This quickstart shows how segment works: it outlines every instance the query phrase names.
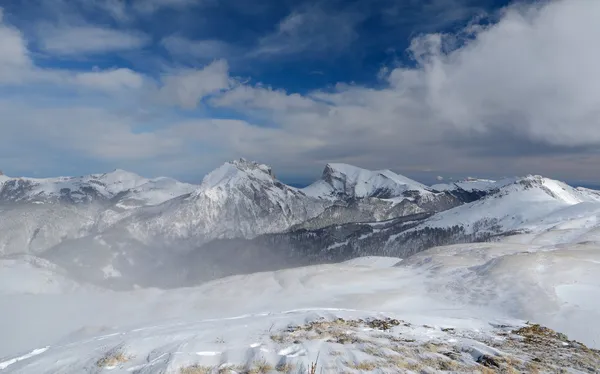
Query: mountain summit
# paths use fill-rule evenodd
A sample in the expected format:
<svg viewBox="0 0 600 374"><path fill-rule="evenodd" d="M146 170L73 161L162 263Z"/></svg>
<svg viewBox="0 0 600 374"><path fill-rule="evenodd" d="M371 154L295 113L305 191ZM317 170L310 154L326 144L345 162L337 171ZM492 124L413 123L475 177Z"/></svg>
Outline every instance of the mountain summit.
<svg viewBox="0 0 600 374"><path fill-rule="evenodd" d="M224 164L207 175L197 189L190 194L168 202L156 208L152 207L141 211L139 215L133 217L128 227L144 237L149 235L180 239L193 238L199 243L218 238L251 238L257 235L283 231L295 225L321 214L330 203L307 195L298 189L286 185L276 179L272 170L269 166L250 161L239 159Z"/></svg>
<svg viewBox="0 0 600 374"><path fill-rule="evenodd" d="M372 171L346 164L338 163L331 163L326 165L320 180L303 189L303 192L310 196L321 198L364 198L368 197L387 198L391 198L405 196L407 191L428 191L428 188L422 184L413 180L388 170Z"/></svg>

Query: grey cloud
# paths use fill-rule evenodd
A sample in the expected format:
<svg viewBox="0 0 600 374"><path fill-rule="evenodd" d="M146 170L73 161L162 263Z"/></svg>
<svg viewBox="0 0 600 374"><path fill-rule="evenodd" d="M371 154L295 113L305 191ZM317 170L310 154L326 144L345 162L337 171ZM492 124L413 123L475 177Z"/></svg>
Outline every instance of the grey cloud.
<svg viewBox="0 0 600 374"><path fill-rule="evenodd" d="M552 144L539 139L531 138L528 135L519 133L519 131L508 128L496 128L483 133L472 131L447 132L447 138L449 143L457 147L462 147L466 153L474 157L503 158L511 158L535 156L557 156L579 154L600 153L600 147L596 145L576 145L576 146Z"/></svg>

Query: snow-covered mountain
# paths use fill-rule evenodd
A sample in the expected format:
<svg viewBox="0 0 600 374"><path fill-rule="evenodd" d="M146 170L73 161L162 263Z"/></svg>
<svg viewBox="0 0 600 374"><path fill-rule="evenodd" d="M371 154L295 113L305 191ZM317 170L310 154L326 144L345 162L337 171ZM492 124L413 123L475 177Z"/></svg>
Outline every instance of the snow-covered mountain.
<svg viewBox="0 0 600 374"><path fill-rule="evenodd" d="M511 183L506 183L501 187L477 201L443 212L431 218L427 224L431 227L449 227L455 225L459 225L466 228L471 233L484 229L499 232L507 232L515 230L524 231L534 231L544 229L539 221L552 214L573 206L586 203L595 204L600 203L600 196L588 190L574 188L562 182L538 176L530 176L517 179ZM566 209L564 219L573 219Z"/></svg>
<svg viewBox="0 0 600 374"><path fill-rule="evenodd" d="M143 241L148 238L177 239L193 239L197 245L212 239L240 237L251 238L261 234L284 231L296 224L303 222L320 214L331 203L308 196L298 189L285 185L276 179L270 167L241 159L223 165L207 175L197 189L192 193L158 206L141 209L126 220L123 225L133 236Z"/></svg>
<svg viewBox="0 0 600 374"><path fill-rule="evenodd" d="M372 171L345 164L328 164L323 171L321 179L301 190L306 194L323 200L330 200L335 202L322 214L293 228L318 229L332 225L356 222L381 221L416 214L443 211L462 204L479 198L483 195L477 191L451 190L437 191L411 179L387 170Z"/></svg>
<svg viewBox="0 0 600 374"><path fill-rule="evenodd" d="M189 193L197 187L168 178L147 179L133 173L118 169L109 173L75 177L39 178L13 178L2 175L0 179L0 202L29 202L40 203L53 202L76 203L88 203L96 201L108 201L115 198L122 201L124 207L136 202L146 205L155 205L183 194Z"/></svg>
<svg viewBox="0 0 600 374"><path fill-rule="evenodd" d="M459 191L461 190L471 192L480 192L487 193L498 189L508 184L514 183L519 178L505 178L497 181L495 180L472 178L467 178L467 179L450 183L445 183L432 185L430 188L436 191Z"/></svg>
<svg viewBox="0 0 600 374"><path fill-rule="evenodd" d="M543 234L544 230L562 228L560 242L571 243L598 239L596 222L600 222L600 192L573 188L560 182L536 176L498 181L469 180L442 187L430 188L388 171L371 171L340 164L327 164L321 180L302 190L279 182L269 166L241 159L223 165L207 175L199 185L186 184L167 178L146 179L123 171L85 177L36 180L2 177L2 188L6 198L0 202L0 254L35 254L59 265L80 280L120 288L136 285L171 287L233 274L295 266L341 261L365 255L377 255L405 257L437 245L486 240L516 233ZM254 261L255 257L270 261Z"/></svg>
<svg viewBox="0 0 600 374"><path fill-rule="evenodd" d="M420 183L387 170L372 171L345 164L335 163L331 163L326 166L323 172L321 179L302 190L307 195L319 198L328 199L337 199L358 198L375 197L388 199L398 197L409 197L415 193L429 192L429 188Z"/></svg>
<svg viewBox="0 0 600 374"><path fill-rule="evenodd" d="M136 174L120 170L107 173L76 177L65 177L38 179L32 178L13 178L0 175L0 244L0 253L40 253L61 243L105 230L133 213L137 208L156 205L193 191L198 187L167 178L146 179Z"/></svg>
<svg viewBox="0 0 600 374"><path fill-rule="evenodd" d="M425 212L378 222L357 222L310 229L305 228L291 232L258 237L250 243L225 242L213 244L211 250L239 252L243 246L256 251L267 251L273 253L289 253L288 263L307 264L325 262L336 262L367 255L407 257L431 247L448 244L495 240L519 233L527 233L518 237L536 244L572 244L590 242L600 243L600 202L598 192L574 188L561 182L537 176L521 177L501 187L491 190L480 199L440 212Z"/></svg>

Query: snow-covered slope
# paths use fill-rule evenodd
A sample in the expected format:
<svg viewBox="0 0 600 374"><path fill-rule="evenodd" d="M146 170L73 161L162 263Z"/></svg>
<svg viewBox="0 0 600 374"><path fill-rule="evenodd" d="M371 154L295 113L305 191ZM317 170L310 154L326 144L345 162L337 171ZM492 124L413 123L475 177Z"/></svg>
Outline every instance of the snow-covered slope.
<svg viewBox="0 0 600 374"><path fill-rule="evenodd" d="M23 253L30 253L35 254L40 253L64 241L82 237L94 230L99 216L103 211L103 207L97 204L57 204L53 203L45 204L17 203L19 204L0 205L0 254Z"/></svg>
<svg viewBox="0 0 600 374"><path fill-rule="evenodd" d="M331 163L324 168L322 179L301 190L308 195L319 198L332 199L357 197L355 198L374 197L385 198L402 197L409 191L425 192L429 189L422 184L410 179L387 170L372 171L345 164Z"/></svg>
<svg viewBox="0 0 600 374"><path fill-rule="evenodd" d="M146 182L121 192L116 198L116 205L121 208L128 209L143 206L148 206L157 205L180 196L189 194L196 190L198 186L193 184L183 183L171 178L161 177L148 180Z"/></svg>
<svg viewBox="0 0 600 374"><path fill-rule="evenodd" d="M306 372L311 363L317 362L317 372L330 373L351 372L398 373L421 371L432 372L475 372L497 370L554 372L563 367L586 373L600 364L600 355L568 339L573 338L593 346L599 333L600 301L600 254L591 247L544 248L512 244L471 244L432 249L390 268L398 259L368 259L342 264L317 266L226 278L197 287L170 291L144 290L128 292L73 292L43 297L20 295L0 298L0 309L5 313L0 322L0 330L13 339L0 341L0 367L12 373L138 372L142 373L199 372ZM567 334L569 338L526 324L524 319L545 324ZM539 345L523 338L539 330Z"/></svg>
<svg viewBox="0 0 600 374"><path fill-rule="evenodd" d="M34 256L26 255L19 255L15 256L0 257L0 297L5 295L28 294L36 295L41 294L62 294L84 289L95 290L92 286L86 285L84 286L70 278L67 272L51 262Z"/></svg>

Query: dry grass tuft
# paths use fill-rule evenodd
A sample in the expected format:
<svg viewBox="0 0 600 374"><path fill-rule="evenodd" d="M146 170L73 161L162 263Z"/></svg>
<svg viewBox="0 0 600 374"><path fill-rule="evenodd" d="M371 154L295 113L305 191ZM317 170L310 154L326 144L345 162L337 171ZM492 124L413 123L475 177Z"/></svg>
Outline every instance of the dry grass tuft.
<svg viewBox="0 0 600 374"><path fill-rule="evenodd" d="M209 374L213 372L215 368L210 366L206 366L196 364L189 366L181 368L180 369L180 374Z"/></svg>
<svg viewBox="0 0 600 374"><path fill-rule="evenodd" d="M372 344L370 344L360 349L363 351L363 352L371 356L378 357L387 357L386 353L384 352L382 348Z"/></svg>
<svg viewBox="0 0 600 374"><path fill-rule="evenodd" d="M254 362L252 366L247 372L247 374L266 374L274 370L273 366L269 363L267 361L263 360L264 361Z"/></svg>
<svg viewBox="0 0 600 374"><path fill-rule="evenodd" d="M96 362L96 366L101 368L108 367L112 367L117 366L126 362L130 360L133 357L126 356L122 351L118 350L114 350L108 352Z"/></svg>
<svg viewBox="0 0 600 374"><path fill-rule="evenodd" d="M555 339L564 342L569 342L568 338L565 334L557 332L549 328L542 326L538 324L531 324L513 332L516 334L525 337L526 339L533 340L537 338L548 339Z"/></svg>
<svg viewBox="0 0 600 374"><path fill-rule="evenodd" d="M290 363L281 363L277 365L275 369L277 372L284 373L289 374L287 373L292 373L292 372L295 368L295 366Z"/></svg>
<svg viewBox="0 0 600 374"><path fill-rule="evenodd" d="M370 371L387 366L387 362L373 361L360 361L362 362L354 363L346 363L346 366L352 369L357 370L366 371Z"/></svg>

